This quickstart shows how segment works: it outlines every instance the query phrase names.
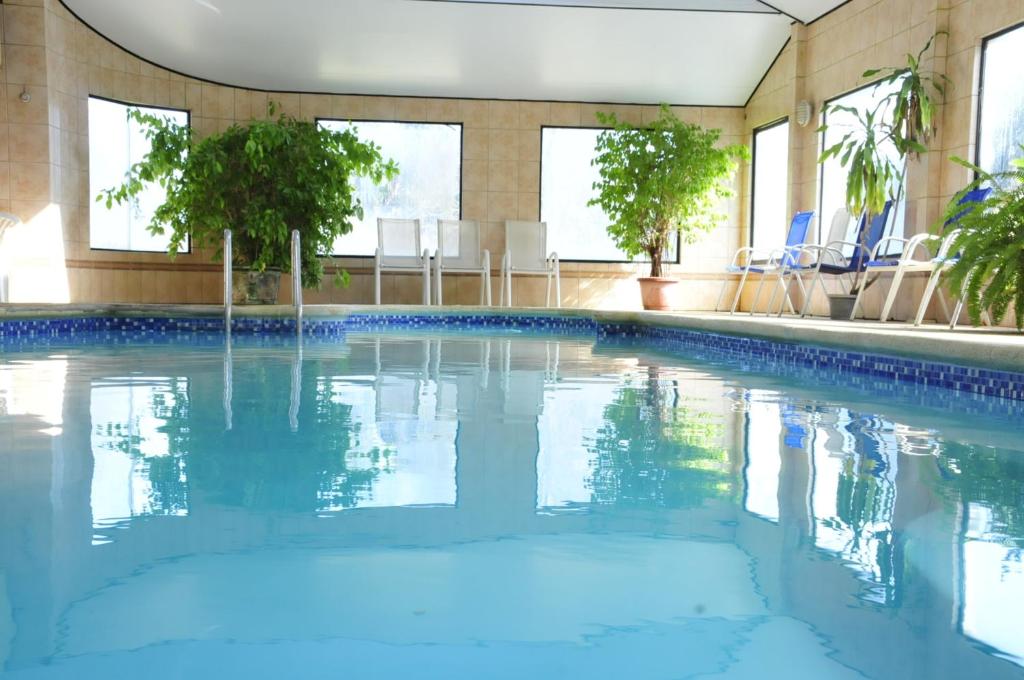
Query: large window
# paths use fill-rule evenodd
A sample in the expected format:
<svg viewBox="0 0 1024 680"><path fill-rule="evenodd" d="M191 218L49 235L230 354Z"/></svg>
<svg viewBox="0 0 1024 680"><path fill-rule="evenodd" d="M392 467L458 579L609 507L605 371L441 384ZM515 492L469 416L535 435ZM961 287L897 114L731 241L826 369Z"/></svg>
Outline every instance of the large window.
<svg viewBox="0 0 1024 680"><path fill-rule="evenodd" d="M785 243L788 226L787 212L789 127L788 119L754 130L753 145L753 167L751 221L751 245L758 250L771 250Z"/></svg>
<svg viewBox="0 0 1024 680"><path fill-rule="evenodd" d="M549 249L557 252L561 260L575 260L621 262L629 259L613 242L607 231L610 221L600 207L586 205L595 195L593 185L600 177L592 162L600 129L544 127L542 131L540 217L548 225ZM677 261L677 243L666 256L665 261Z"/></svg>
<svg viewBox="0 0 1024 680"><path fill-rule="evenodd" d="M1019 144L1024 144L1024 67L1024 25L985 40L983 52L980 112L978 129L977 162L980 167L991 172L1007 170L1010 166L1010 160L1021 155Z"/></svg>
<svg viewBox="0 0 1024 680"><path fill-rule="evenodd" d="M165 192L158 184L152 183L139 195L137 205L126 204L114 205L108 209L104 203L92 200L103 190L119 185L132 164L140 162L151 148L141 127L128 117L128 112L135 107L145 113L167 117L179 125L189 124L188 112L179 110L133 106L90 96L88 107L89 143L90 247L98 249L159 252L167 250L170 235L153 235L145 228L150 224L153 212L164 200Z"/></svg>
<svg viewBox="0 0 1024 680"><path fill-rule="evenodd" d="M350 122L322 119L321 124L329 129L342 130L351 125L361 139L378 145L384 157L397 163L400 173L390 182L378 186L366 178L356 178L356 194L363 206L364 219L353 221L353 231L337 240L334 247L335 254L350 256L372 256L377 246L377 219L381 217L420 219L423 239L422 247L434 251L437 245L436 224L438 219L459 219L461 215L461 182L462 126L458 124L386 122Z"/></svg>
<svg viewBox="0 0 1024 680"><path fill-rule="evenodd" d="M869 85L827 102L824 121L827 126L822 138L822 148L826 149L838 143L850 132L856 133L859 127L854 115L845 111L836 111L831 108L838 105L852 108L859 111L873 110L889 95L898 89L899 83L888 85ZM819 229L828 230L835 213L846 205L847 168L842 167L839 159L832 157L821 165ZM905 196L890 214L885 236L903 237L904 232L904 218ZM898 164L898 153L891 141L881 145L881 151ZM845 241L855 242L859 220L852 219ZM892 105L885 105L879 112L891 121ZM899 251L899 244L890 243L889 254L894 254ZM853 248L847 248L848 256Z"/></svg>

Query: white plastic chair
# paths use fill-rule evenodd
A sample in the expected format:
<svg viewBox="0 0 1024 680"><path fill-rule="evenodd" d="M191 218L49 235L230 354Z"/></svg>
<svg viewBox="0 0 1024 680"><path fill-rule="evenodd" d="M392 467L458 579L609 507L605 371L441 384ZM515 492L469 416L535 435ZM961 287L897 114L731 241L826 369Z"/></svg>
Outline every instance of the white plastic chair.
<svg viewBox="0 0 1024 680"><path fill-rule="evenodd" d="M6 259L2 250L5 232L9 229L22 223L21 219L15 215L4 212L0 212L0 265L6 265ZM9 301L8 286L8 281L9 275L5 268L0 268L0 303L4 303Z"/></svg>
<svg viewBox="0 0 1024 680"><path fill-rule="evenodd" d="M427 249L421 249L421 238L420 221L416 219L404 219L378 218L378 246L375 252L375 267L374 271L375 289L375 304L381 305L381 272L389 272L404 273L421 271L423 282L423 305L430 305L430 257Z"/></svg>
<svg viewBox="0 0 1024 680"><path fill-rule="evenodd" d="M905 274L916 272L932 273L935 269L935 263L926 245L928 241L936 240L940 237L923 232L908 239L892 236L886 237L878 242L872 252L865 273L865 283L859 289L851 315L853 321L860 307L863 294L869 285L883 274L893 273L893 278L879 317L879 322L887 322ZM882 256L886 244L892 242L903 243L903 251L898 260L886 259ZM940 301L948 318L948 309L944 300L940 295ZM919 251L924 259L915 259L914 254Z"/></svg>
<svg viewBox="0 0 1024 680"><path fill-rule="evenodd" d="M500 297L503 305L512 307L512 275L547 276L547 284L545 306L550 308L552 281L554 282L556 307L561 307L559 264L557 253L547 251L547 226L545 222L515 221L505 221L505 252L502 258Z"/></svg>
<svg viewBox="0 0 1024 680"><path fill-rule="evenodd" d="M437 220L437 237L438 249L434 260L435 302L438 306L443 304L442 273L447 272L480 274L481 278L480 303L488 306L492 304L490 271L491 267L489 251L481 248L480 227L478 222L470 220Z"/></svg>
<svg viewBox="0 0 1024 680"><path fill-rule="evenodd" d="M778 282L768 303L766 315L771 315L777 290L780 288L788 293L791 281L795 278L802 297L806 302L809 293L803 279L803 273L814 274L819 261L837 264L843 260L842 252L827 245L841 241L847 236L852 218L846 208L840 208L834 214L827 234L822 234L823 238L820 244L804 244L789 248L790 254L789 263L778 271ZM784 298L777 315L781 317L785 310L786 299Z"/></svg>

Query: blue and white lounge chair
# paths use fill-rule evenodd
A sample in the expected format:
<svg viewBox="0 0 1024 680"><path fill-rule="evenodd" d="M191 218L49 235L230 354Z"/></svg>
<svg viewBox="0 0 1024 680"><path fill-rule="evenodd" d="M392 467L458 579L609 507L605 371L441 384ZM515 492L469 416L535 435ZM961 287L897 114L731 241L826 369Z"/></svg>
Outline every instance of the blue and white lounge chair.
<svg viewBox="0 0 1024 680"><path fill-rule="evenodd" d="M882 323L887 321L897 297L898 290L906 273L915 272L926 272L932 274L937 285L938 277L934 274L952 266L957 257L948 257L948 251L958 230L948 232L939 249L942 261L931 257L925 243L941 238L930 233L918 234L908 239L891 236L884 238L873 249L870 260L867 264L866 277L874 275L874 280L883 274L892 273L893 279L879 318ZM904 244L902 254L896 261L879 256L887 242L900 242ZM963 205L975 201L984 201L992 190L986 188L973 191L963 196L959 203ZM860 290L853 311L854 316L860 304L863 292L867 286L867 278ZM946 316L950 317L949 310L940 291L940 303ZM947 230L958 219L959 215L946 222ZM923 259L914 259L917 250L924 254ZM934 286L931 292L925 292L928 301L934 291Z"/></svg>
<svg viewBox="0 0 1024 680"><path fill-rule="evenodd" d="M928 306L933 295L938 291L940 304L945 314L950 321L950 329L955 327L963 307L963 299L958 299L951 315L947 304L939 286L941 276L956 264L959 259L959 253L949 253L959 233L959 229L954 228L948 231L937 252L936 257L931 260L931 274L915 317L914 326L920 326ZM973 190L962 196L958 204L965 205L972 203L981 203L988 199L992 192L991 188L986 187ZM967 210L966 208L945 223L947 229L956 224L959 219Z"/></svg>
<svg viewBox="0 0 1024 680"><path fill-rule="evenodd" d="M867 224L866 215L861 218L857 231L857 242L839 240L831 242L823 246L813 247L818 253L817 262L814 268L814 274L801 311L801 317L805 317L809 312L815 290L823 275L854 277L859 273L865 271L871 254L883 237L892 207L892 201L887 201L881 213L877 215ZM847 246L852 247L851 256L845 257L842 249ZM827 262L826 254L832 255L833 262Z"/></svg>
<svg viewBox="0 0 1024 680"><path fill-rule="evenodd" d="M750 246L738 249L726 271L730 273L740 273L741 277L729 313L734 315L746 281L750 274L760 275L760 280L750 312L754 314L760 297L765 278L769 275L780 271L796 261L794 257L795 247L805 244L814 221L814 211L798 212L792 219L785 246L768 252L756 250ZM728 277L724 282L714 311L719 311L729 282ZM784 300L792 306L787 291L783 288ZM773 292L769 307L774 300L776 292ZM745 259L745 264L739 263Z"/></svg>
<svg viewBox="0 0 1024 680"><path fill-rule="evenodd" d="M844 207L834 213L828 232L822 234L822 245L808 244L793 247L793 256L787 264L778 271L778 283L775 287L767 309L767 314L772 314L775 292L780 288L784 291L789 291L793 280L797 282L802 298L806 300L807 292L803 279L803 274L811 274L816 271L818 259L824 258L835 264L840 264L844 259L840 251L833 252L825 249L826 244L841 240L848 234L851 217ZM785 304L779 304L778 317L785 313ZM795 312L790 304L790 312Z"/></svg>

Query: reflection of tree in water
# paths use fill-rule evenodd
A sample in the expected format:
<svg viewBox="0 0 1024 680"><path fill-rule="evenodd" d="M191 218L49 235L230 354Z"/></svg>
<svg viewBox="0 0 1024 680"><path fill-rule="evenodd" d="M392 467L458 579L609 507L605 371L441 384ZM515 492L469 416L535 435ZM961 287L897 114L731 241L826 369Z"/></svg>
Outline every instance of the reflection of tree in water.
<svg viewBox="0 0 1024 680"><path fill-rule="evenodd" d="M624 385L604 411L605 424L599 429L592 451L597 456L590 479L593 502L684 507L699 506L709 499L732 497L736 491L736 480L731 472L728 452L723 443L724 427L716 415L697 408L680 393L678 383L659 380L657 368L651 367L643 385Z"/></svg>
<svg viewBox="0 0 1024 680"><path fill-rule="evenodd" d="M1005 544L1024 549L1024 458L1016 451L1008 451L950 441L944 443L942 453L937 460L944 483L939 488L950 502L959 501L965 509L972 504L983 506L991 511L991 533Z"/></svg>
<svg viewBox="0 0 1024 680"><path fill-rule="evenodd" d="M143 404L141 414L132 421L98 423L93 425L95 451L116 451L130 457L150 483L147 514L162 515L175 515L187 512L189 504L189 489L184 458L172 450L168 455L149 455L145 452L146 441L137 422L142 415L150 416L167 424L157 428L158 432L170 432L174 427L173 423L181 422L189 413L189 394L187 381L172 381L170 388L149 391L147 403ZM129 390L138 388L129 385Z"/></svg>
<svg viewBox="0 0 1024 680"><path fill-rule="evenodd" d="M359 424L352 420L352 407L332 397L329 380L303 379L300 392L301 404L298 432L291 432L288 423L290 363L269 359L236 362L234 371L233 428L229 431L224 430L219 389L198 390L191 409L167 421L171 452L187 460L189 483L195 496L227 505L270 510L307 511L351 507L367 496L391 452L374 449L359 459L355 470L346 454L359 439ZM337 374L337 367L326 367L323 362L306 360L303 365L308 376Z"/></svg>

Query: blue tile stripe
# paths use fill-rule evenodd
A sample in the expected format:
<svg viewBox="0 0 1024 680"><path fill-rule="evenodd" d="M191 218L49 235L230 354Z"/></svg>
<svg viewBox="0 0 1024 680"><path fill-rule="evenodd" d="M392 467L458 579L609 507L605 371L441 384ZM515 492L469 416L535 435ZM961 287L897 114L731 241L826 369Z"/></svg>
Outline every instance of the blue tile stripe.
<svg viewBox="0 0 1024 680"><path fill-rule="evenodd" d="M339 337L352 332L386 331L390 329L455 330L461 329L510 330L638 339L667 351L712 352L719 357L775 362L908 384L942 388L1005 399L1024 400L1024 373L949 364L930 360L899 357L765 339L654 325L601 323L587 316L479 314L369 314L304 320L303 335L315 338ZM137 340L144 343L166 335L223 333L224 323L221 317L99 316L0 320L0 344L7 350L46 344L46 340L69 340L123 342ZM246 335L274 335L295 333L295 319L287 317L235 317L231 332Z"/></svg>

